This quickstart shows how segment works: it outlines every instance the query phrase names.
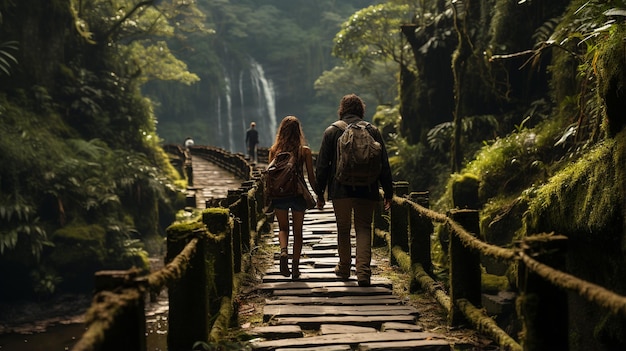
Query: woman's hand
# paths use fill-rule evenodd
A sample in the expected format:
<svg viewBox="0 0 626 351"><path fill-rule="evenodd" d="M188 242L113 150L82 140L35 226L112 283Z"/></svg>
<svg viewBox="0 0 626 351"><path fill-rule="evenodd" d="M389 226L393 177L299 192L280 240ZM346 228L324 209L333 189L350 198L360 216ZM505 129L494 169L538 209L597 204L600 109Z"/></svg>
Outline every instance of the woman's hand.
<svg viewBox="0 0 626 351"><path fill-rule="evenodd" d="M325 201L323 197L319 196L317 197L316 208L320 210L324 208L325 204Z"/></svg>

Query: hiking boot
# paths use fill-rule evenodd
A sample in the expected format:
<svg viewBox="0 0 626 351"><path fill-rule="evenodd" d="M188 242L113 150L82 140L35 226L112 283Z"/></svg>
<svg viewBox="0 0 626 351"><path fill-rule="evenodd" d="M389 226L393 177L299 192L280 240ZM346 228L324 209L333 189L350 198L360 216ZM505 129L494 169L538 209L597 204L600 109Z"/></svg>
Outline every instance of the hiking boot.
<svg viewBox="0 0 626 351"><path fill-rule="evenodd" d="M339 264L335 266L334 271L335 275L341 279L344 280L348 280L350 275L350 273L348 270L347 272L340 269L340 268Z"/></svg>
<svg viewBox="0 0 626 351"><path fill-rule="evenodd" d="M288 277L291 275L291 271L289 270L288 263L288 255L286 254L281 254L280 259L280 274L286 277Z"/></svg>
<svg viewBox="0 0 626 351"><path fill-rule="evenodd" d="M371 282L369 277L365 278L362 278L358 279L358 286L363 287L367 287L371 286Z"/></svg>
<svg viewBox="0 0 626 351"><path fill-rule="evenodd" d="M292 280L297 280L300 278L299 263L298 261L292 261Z"/></svg>

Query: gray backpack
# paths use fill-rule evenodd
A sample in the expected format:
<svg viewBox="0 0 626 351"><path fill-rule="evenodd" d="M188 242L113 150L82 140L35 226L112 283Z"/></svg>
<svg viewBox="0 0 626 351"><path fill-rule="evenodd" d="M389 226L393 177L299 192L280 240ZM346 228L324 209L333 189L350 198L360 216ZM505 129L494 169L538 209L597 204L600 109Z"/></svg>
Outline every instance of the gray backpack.
<svg viewBox="0 0 626 351"><path fill-rule="evenodd" d="M370 185L378 180L382 167L382 147L380 143L375 140L370 132L371 124L365 121L360 121L356 123L348 124L344 120L339 120L332 124L343 131L337 142L337 160L335 176L335 180L344 185L361 186Z"/></svg>

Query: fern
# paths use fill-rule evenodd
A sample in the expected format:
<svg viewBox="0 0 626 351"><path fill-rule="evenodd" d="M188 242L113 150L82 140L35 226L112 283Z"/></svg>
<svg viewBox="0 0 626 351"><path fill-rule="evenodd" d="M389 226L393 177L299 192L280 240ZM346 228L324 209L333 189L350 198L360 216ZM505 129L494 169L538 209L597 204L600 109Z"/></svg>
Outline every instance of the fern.
<svg viewBox="0 0 626 351"><path fill-rule="evenodd" d="M10 72L11 66L18 63L18 60L11 53L11 51L17 51L19 47L17 41L8 41L0 44L0 71L10 77Z"/></svg>
<svg viewBox="0 0 626 351"><path fill-rule="evenodd" d="M538 48L547 43L552 43L554 40L553 36L555 32L558 25L562 19L560 18L552 18L543 23L540 27L536 29L532 37L535 42L535 48Z"/></svg>
<svg viewBox="0 0 626 351"><path fill-rule="evenodd" d="M36 215L36 209L21 197L8 196L0 200L0 254L2 254L7 250L15 249L19 241L24 241L30 243L31 249L31 254L39 259L44 246L48 244L47 235L43 226L39 224L39 219Z"/></svg>

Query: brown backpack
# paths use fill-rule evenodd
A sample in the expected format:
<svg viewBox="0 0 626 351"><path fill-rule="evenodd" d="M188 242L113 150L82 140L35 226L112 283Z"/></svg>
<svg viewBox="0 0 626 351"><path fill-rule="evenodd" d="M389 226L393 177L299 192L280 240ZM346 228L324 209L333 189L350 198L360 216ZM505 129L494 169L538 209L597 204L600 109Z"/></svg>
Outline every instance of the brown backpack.
<svg viewBox="0 0 626 351"><path fill-rule="evenodd" d="M334 122L333 125L343 131L337 142L337 158L335 180L343 185L362 186L370 185L378 180L382 167L382 145L374 139L370 131L374 127L369 123L364 121L348 124L342 120Z"/></svg>
<svg viewBox="0 0 626 351"><path fill-rule="evenodd" d="M266 191L270 199L271 198L281 198L293 196L297 195L297 182L298 178L297 162L297 158L295 154L291 152L279 152L268 166L265 172L266 185Z"/></svg>

